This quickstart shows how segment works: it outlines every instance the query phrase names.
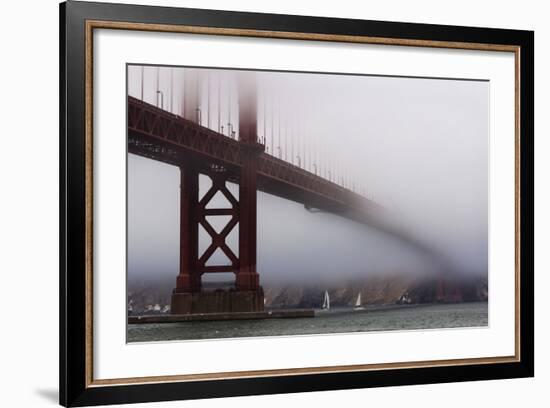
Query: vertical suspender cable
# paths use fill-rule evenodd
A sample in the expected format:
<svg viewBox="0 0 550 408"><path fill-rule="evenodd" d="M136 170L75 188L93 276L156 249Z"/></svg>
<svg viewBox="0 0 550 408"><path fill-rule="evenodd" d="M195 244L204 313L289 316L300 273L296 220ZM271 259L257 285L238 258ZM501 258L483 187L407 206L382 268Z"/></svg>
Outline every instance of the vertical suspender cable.
<svg viewBox="0 0 550 408"><path fill-rule="evenodd" d="M278 107L278 144L279 158L282 158L281 141L281 94L279 90Z"/></svg>
<svg viewBox="0 0 550 408"><path fill-rule="evenodd" d="M171 67L170 70L170 112L173 113L173 67Z"/></svg>
<svg viewBox="0 0 550 408"><path fill-rule="evenodd" d="M232 81L228 80L228 136L231 137L231 82Z"/></svg>
<svg viewBox="0 0 550 408"><path fill-rule="evenodd" d="M182 70L182 87L181 106L181 117L184 117L184 113L185 93L186 89L185 91L185 70Z"/></svg>
<svg viewBox="0 0 550 408"><path fill-rule="evenodd" d="M221 73L218 73L218 118L218 132L221 133L221 86L222 82L221 77Z"/></svg>
<svg viewBox="0 0 550 408"><path fill-rule="evenodd" d="M156 99L156 103L157 107L159 106L158 101L160 88L159 87L160 81L159 76L160 78L160 67L157 67L157 76L156 93L155 92Z"/></svg>
<svg viewBox="0 0 550 408"><path fill-rule="evenodd" d="M267 113L267 92L266 85L264 85L263 90L263 96L262 94L264 105L264 146L267 142L266 143L267 138L267 127L266 123Z"/></svg>
<svg viewBox="0 0 550 408"><path fill-rule="evenodd" d="M141 99L143 102L144 96L144 67L142 64L141 69Z"/></svg>
<svg viewBox="0 0 550 408"><path fill-rule="evenodd" d="M211 108L210 87L210 71L207 71L207 125L206 125L209 129L210 127L210 112Z"/></svg>
<svg viewBox="0 0 550 408"><path fill-rule="evenodd" d="M199 125L202 125L202 119L201 110L202 104L201 83L200 79L201 79L200 71L198 72L197 73L196 87L197 95L197 112L196 110L197 117L197 121Z"/></svg>
<svg viewBox="0 0 550 408"><path fill-rule="evenodd" d="M274 147L274 117L275 103L274 98L275 92L272 92L271 95L271 153L274 157L275 154Z"/></svg>

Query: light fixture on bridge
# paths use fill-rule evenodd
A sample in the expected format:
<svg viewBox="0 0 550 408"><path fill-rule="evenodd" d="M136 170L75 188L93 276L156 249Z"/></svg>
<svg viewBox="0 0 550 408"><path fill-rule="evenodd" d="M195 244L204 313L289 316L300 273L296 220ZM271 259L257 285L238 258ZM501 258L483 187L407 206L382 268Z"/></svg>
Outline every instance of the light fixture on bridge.
<svg viewBox="0 0 550 408"><path fill-rule="evenodd" d="M202 116L201 109L197 107L196 109L197 115L197 122L200 126L202 123Z"/></svg>
<svg viewBox="0 0 550 408"><path fill-rule="evenodd" d="M161 109L164 109L164 95L162 91L158 90L156 91L157 95L157 107L159 107L158 100L159 94L161 98Z"/></svg>

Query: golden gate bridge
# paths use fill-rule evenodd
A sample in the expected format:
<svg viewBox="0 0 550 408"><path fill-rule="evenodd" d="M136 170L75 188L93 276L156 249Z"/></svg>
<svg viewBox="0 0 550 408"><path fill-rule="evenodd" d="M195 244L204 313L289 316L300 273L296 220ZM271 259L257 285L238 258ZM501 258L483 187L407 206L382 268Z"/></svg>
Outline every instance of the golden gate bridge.
<svg viewBox="0 0 550 408"><path fill-rule="evenodd" d="M199 69L186 69L183 80L181 101L175 103L173 68L167 68L170 80L168 90L160 90L160 66L156 74L155 104L144 100L145 76L141 66L139 97L129 95L127 99L128 152L179 167L181 176L180 199L180 264L171 304L171 314L255 312L264 310L264 296L256 266L257 190L303 204L306 209L330 212L375 227L408 244L441 263L441 256L391 222L382 207L367 197L365 189L360 188L350 173L345 171L326 154L329 164L322 163L320 151L307 144L307 138L299 136L304 127L295 111L283 117L280 100L277 113L273 101L269 103L268 92L262 92L252 72L234 71L203 75ZM235 273L235 289L230 291L204 291L201 286L204 273ZM211 243L203 253L199 253L199 225L210 235ZM233 251L225 241L237 224L239 229L238 251ZM228 265L212 265L208 262L219 248L229 259ZM207 192L199 198L199 175L208 176L212 182ZM220 192L231 205L223 208L212 208L212 198ZM217 216L229 217L227 224L218 232L208 220ZM236 197L227 187L228 181L240 187ZM226 98L225 108L221 99Z"/></svg>

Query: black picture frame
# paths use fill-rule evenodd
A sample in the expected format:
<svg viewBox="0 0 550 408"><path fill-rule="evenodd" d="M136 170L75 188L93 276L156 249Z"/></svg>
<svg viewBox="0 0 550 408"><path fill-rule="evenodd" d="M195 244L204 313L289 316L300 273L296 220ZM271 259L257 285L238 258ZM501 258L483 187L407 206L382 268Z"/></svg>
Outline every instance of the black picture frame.
<svg viewBox="0 0 550 408"><path fill-rule="evenodd" d="M128 403L330 390L527 377L534 376L534 55L534 33L529 31L343 19L144 6L69 1L60 5L60 280L60 403L65 406L77 406ZM521 252L517 262L521 272L519 276L519 352L521 357L518 361L487 364L462 364L361 371L334 372L217 380L206 380L95 386L87 381L87 328L86 311L90 301L86 284L86 205L88 199L86 191L86 22L91 20L208 27L333 35L364 36L379 38L503 45L519 47L520 66L519 85L519 131L522 137L519 152L520 188L518 193L521 204L518 233Z"/></svg>

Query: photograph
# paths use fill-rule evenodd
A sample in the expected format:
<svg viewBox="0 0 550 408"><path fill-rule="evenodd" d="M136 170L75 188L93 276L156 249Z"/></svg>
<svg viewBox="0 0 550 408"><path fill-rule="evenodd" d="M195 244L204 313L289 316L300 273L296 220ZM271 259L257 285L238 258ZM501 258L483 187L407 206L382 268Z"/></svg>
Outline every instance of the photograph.
<svg viewBox="0 0 550 408"><path fill-rule="evenodd" d="M127 115L126 196L126 290L127 316L126 342L130 343L282 336L309 336L367 332L470 328L475 331L489 327L489 131L490 81L483 78L443 78L350 73L239 69L231 67L183 66L126 63Z"/></svg>
<svg viewBox="0 0 550 408"><path fill-rule="evenodd" d="M391 387L394 402L427 400L394 394L404 387L534 377L534 264L534 32L528 25L489 19L448 21L440 15L429 21L404 21L391 11L384 18L365 12L354 17L282 10L275 13L253 7L247 11L68 1L59 6L59 217L59 401L64 407L293 394L338 391L345 399L346 390ZM479 388L484 394L510 402L492 381ZM459 392L461 406L475 405L479 395ZM388 405L386 394L365 400Z"/></svg>

